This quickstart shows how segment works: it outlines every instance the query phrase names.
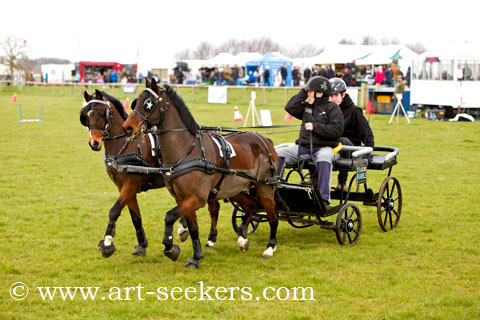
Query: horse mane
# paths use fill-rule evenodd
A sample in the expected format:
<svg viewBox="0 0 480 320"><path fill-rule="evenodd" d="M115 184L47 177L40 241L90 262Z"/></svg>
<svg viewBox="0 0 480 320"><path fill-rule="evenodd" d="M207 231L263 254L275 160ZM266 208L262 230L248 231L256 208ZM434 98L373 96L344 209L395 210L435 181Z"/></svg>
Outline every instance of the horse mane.
<svg viewBox="0 0 480 320"><path fill-rule="evenodd" d="M200 127L192 115L190 111L186 105L184 101L177 93L177 92L167 85L165 85L165 90L167 94L179 113L180 117L182 121L190 132L195 136Z"/></svg>
<svg viewBox="0 0 480 320"><path fill-rule="evenodd" d="M125 111L123 106L121 102L116 98L103 91L102 90L102 95L113 104L123 119L124 120L126 120L128 116L128 115Z"/></svg>

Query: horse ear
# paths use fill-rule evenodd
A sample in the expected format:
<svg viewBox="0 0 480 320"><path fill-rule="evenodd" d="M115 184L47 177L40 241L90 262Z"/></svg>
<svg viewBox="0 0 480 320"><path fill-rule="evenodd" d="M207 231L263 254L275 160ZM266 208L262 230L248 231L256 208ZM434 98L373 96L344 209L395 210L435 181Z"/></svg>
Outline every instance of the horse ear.
<svg viewBox="0 0 480 320"><path fill-rule="evenodd" d="M156 92L158 92L158 87L155 79L153 78L152 77L151 88L152 90Z"/></svg>
<svg viewBox="0 0 480 320"><path fill-rule="evenodd" d="M84 98L87 103L91 98L91 95L90 97L86 90L85 89L84 94Z"/></svg>
<svg viewBox="0 0 480 320"><path fill-rule="evenodd" d="M103 100L103 96L101 92L102 91L100 91L97 89L95 89L95 91L96 99L101 100Z"/></svg>
<svg viewBox="0 0 480 320"><path fill-rule="evenodd" d="M134 99L131 104L131 109L134 110L136 106L137 102L137 99Z"/></svg>
<svg viewBox="0 0 480 320"><path fill-rule="evenodd" d="M147 76L146 81L146 87L150 87L151 85L151 83L149 79L148 78Z"/></svg>

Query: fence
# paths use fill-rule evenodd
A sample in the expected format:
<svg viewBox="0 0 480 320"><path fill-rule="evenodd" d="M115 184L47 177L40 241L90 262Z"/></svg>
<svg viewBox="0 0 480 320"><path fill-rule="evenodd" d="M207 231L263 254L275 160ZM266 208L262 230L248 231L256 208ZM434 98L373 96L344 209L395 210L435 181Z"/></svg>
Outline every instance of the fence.
<svg viewBox="0 0 480 320"><path fill-rule="evenodd" d="M83 96L83 92L86 90L90 92L96 89L104 91L118 98L131 95L135 95L138 91L136 87L143 88L145 84L141 83L113 83L101 84L79 83L54 83L32 82L26 82L22 84L17 84L17 89L19 93L24 92L34 94L56 96ZM244 96L240 100L236 99L233 101L229 98L227 103L242 103L247 104L250 100L250 91L257 91L257 105L267 105L271 103L281 103L286 104L291 96L297 93L301 87L285 87L241 86L224 86L229 91L234 90L238 92L235 96ZM195 102L207 102L207 97L208 85L190 85L170 84L185 100ZM368 95L368 90L367 86L362 84L362 87L355 87L351 89L358 89L358 105L365 108ZM0 93L4 87L13 85L8 81L0 81ZM131 89L135 86L135 90Z"/></svg>

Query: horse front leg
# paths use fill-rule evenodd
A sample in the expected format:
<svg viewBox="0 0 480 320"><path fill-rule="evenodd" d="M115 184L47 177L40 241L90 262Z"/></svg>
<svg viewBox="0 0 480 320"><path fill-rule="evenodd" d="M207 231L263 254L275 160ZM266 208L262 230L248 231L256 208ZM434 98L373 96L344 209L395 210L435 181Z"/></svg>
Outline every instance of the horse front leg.
<svg viewBox="0 0 480 320"><path fill-rule="evenodd" d="M120 215L123 208L121 199L119 198L112 207L109 212L109 221L105 232L104 239L99 242L98 246L101 253L104 258L110 257L116 250L115 246L113 243L113 237L115 236L115 232L116 222Z"/></svg>
<svg viewBox="0 0 480 320"><path fill-rule="evenodd" d="M173 226L175 222L179 219L180 206L177 206L167 212L164 220L165 224L164 233L164 237L162 242L165 246L164 250L164 254L169 258L174 261L176 261L180 253L180 249L177 245L173 244Z"/></svg>
<svg viewBox="0 0 480 320"><path fill-rule="evenodd" d="M121 214L121 212L125 206L131 199L135 197L136 193L136 187L131 183L127 183L122 186L119 197L109 212L109 221L105 232L104 239L99 242L98 246L101 253L103 257L107 258L111 256L116 250L116 249L113 243L113 237L115 236L115 232L116 222Z"/></svg>
<svg viewBox="0 0 480 320"><path fill-rule="evenodd" d="M217 240L217 233L218 235L217 228L218 218L220 207L220 203L216 200L211 200L209 201L208 202L208 209L210 214L211 222L211 227L207 243L205 246L207 248L212 248L215 244Z"/></svg>
<svg viewBox="0 0 480 320"><path fill-rule="evenodd" d="M137 256L146 256L146 249L148 246L148 244L142 224L142 219L136 196L131 202L127 204L131 216L132 222L135 228L136 232L137 241L138 243L133 250L132 255Z"/></svg>

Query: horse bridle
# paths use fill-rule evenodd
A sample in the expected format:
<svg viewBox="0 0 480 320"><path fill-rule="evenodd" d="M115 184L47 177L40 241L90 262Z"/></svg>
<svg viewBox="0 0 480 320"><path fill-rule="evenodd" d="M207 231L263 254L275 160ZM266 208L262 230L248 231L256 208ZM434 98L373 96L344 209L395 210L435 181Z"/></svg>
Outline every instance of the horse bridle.
<svg viewBox="0 0 480 320"><path fill-rule="evenodd" d="M109 136L109 132L110 128L114 122L112 109L108 100L106 103L104 100L91 99L93 100L88 101L87 105L86 106L90 104L91 103L102 104L106 105L106 109L101 108L97 107L94 104L91 108L91 110L96 111L105 111L105 114L106 122L104 127L99 126L94 124L91 126L89 122L88 125L89 130L103 130L103 136L102 140L110 140L115 139L118 137L113 137L113 138Z"/></svg>
<svg viewBox="0 0 480 320"><path fill-rule="evenodd" d="M143 108L150 112L146 115L144 115L136 108L132 110L143 120L137 125L141 130L145 130L148 124L154 125L158 125L151 122L159 120L158 126L161 127L162 124L169 105L168 101L166 101L162 108L161 103L164 99L153 90L149 88L145 88L144 92L146 91L157 100L154 104L150 97L145 100ZM160 113L158 117L151 119L150 118L157 107L159 107ZM163 89L159 89L161 90L161 94L163 93Z"/></svg>

